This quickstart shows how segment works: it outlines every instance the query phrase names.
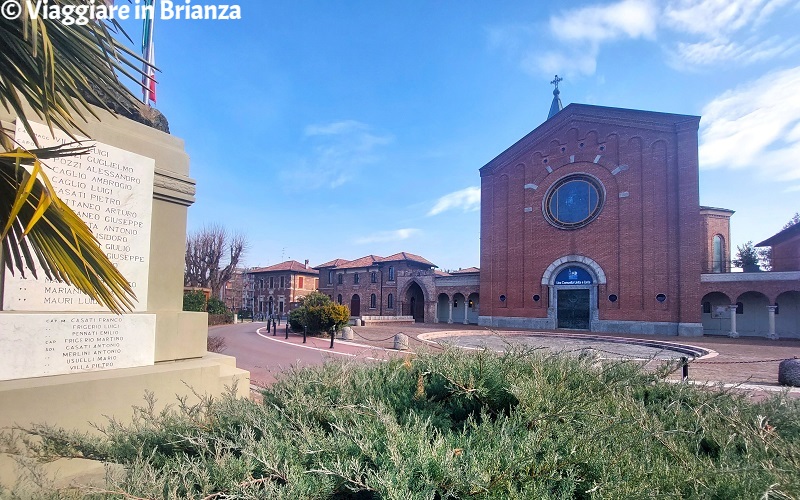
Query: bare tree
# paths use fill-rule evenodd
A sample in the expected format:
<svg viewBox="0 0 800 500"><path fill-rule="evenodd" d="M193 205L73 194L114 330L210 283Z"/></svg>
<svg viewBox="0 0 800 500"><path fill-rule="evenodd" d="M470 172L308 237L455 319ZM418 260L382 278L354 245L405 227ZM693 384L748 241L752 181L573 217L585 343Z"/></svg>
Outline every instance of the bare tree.
<svg viewBox="0 0 800 500"><path fill-rule="evenodd" d="M219 298L221 289L231 277L247 247L247 242L244 235L236 233L232 234L220 225L215 224L204 227L188 236L185 257L185 286L191 286L211 288L211 296Z"/></svg>

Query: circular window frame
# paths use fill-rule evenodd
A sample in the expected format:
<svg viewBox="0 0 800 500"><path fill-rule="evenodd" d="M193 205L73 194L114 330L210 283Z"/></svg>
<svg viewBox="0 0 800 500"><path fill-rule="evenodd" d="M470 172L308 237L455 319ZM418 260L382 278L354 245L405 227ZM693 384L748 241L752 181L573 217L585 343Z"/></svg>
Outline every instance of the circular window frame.
<svg viewBox="0 0 800 500"><path fill-rule="evenodd" d="M542 200L542 213L549 224L559 229L566 230L572 230L582 228L594 221L599 215L602 212L606 198L606 192L603 183L597 178L592 175L585 173L573 173L565 176L557 180L549 187ZM589 183L597 191L598 201L596 207L586 218L581 221L573 223L567 223L559 220L554 216L550 210L550 203L553 196L559 188L572 181L581 181Z"/></svg>

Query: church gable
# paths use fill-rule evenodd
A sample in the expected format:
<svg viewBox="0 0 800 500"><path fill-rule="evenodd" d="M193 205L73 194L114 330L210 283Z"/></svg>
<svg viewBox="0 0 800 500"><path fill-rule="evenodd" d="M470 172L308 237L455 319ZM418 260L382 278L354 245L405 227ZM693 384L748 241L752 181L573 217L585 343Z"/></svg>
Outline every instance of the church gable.
<svg viewBox="0 0 800 500"><path fill-rule="evenodd" d="M605 162L619 160L618 147L638 138L643 148L649 149L659 140L672 142L677 129L687 127L697 129L701 117L577 104L570 104L555 116L542 124L481 168L479 173L482 177L498 174L509 166L522 165L539 166L545 170L554 169L554 165L584 161L599 163L605 158ZM618 144L621 138L624 144Z"/></svg>

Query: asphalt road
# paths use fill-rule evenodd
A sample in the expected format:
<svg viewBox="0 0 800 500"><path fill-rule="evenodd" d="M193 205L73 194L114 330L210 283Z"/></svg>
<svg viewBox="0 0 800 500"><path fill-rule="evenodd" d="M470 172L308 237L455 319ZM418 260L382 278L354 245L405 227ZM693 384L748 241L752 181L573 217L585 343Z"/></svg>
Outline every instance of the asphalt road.
<svg viewBox="0 0 800 500"><path fill-rule="evenodd" d="M301 367L321 364L328 360L342 358L371 361L383 359L394 354L381 348L363 346L345 342L335 339L334 348L330 350L330 339L309 337L306 344L302 344L302 336L290 332L288 341L285 337L285 324L279 325L277 335L273 336L273 332L266 333L266 323L260 322L210 327L208 336L217 336L225 338L225 350L221 353L236 357L237 367L250 371L252 384L262 386L272 383L284 372L292 367Z"/></svg>

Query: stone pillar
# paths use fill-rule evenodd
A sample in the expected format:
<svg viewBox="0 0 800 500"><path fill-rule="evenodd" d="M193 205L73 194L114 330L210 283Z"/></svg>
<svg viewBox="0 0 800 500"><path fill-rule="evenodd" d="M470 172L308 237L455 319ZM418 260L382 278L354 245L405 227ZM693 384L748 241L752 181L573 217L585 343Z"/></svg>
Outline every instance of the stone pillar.
<svg viewBox="0 0 800 500"><path fill-rule="evenodd" d="M468 324L468 314L469 310L468 306L469 304L469 300L467 294L466 296L465 294L463 307L464 311L464 315L463 324L466 325Z"/></svg>
<svg viewBox="0 0 800 500"><path fill-rule="evenodd" d="M394 343L394 350L409 350L409 340L408 336L402 333L395 334Z"/></svg>
<svg viewBox="0 0 800 500"><path fill-rule="evenodd" d="M736 329L736 313L738 306L734 304L729 305L729 309L731 317L731 326L729 334L729 337L738 339L739 335Z"/></svg>
<svg viewBox="0 0 800 500"><path fill-rule="evenodd" d="M453 303L451 298L448 299L449 309L448 324L452 324L453 322Z"/></svg>
<svg viewBox="0 0 800 500"><path fill-rule="evenodd" d="M768 305L769 327L769 331L768 338L772 340L777 340L778 336L775 330L775 314L777 307L776 305Z"/></svg>

